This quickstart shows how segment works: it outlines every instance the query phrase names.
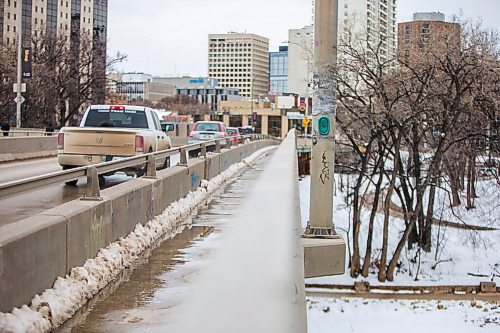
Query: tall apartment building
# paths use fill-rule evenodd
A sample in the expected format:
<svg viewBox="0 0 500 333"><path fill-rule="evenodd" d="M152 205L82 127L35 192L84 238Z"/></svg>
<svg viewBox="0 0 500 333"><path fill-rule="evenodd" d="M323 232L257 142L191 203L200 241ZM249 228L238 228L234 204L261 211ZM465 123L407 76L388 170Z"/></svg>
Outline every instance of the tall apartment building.
<svg viewBox="0 0 500 333"><path fill-rule="evenodd" d="M396 0L338 0L338 37L340 41L342 34L352 33L360 36L375 43L381 42L380 54L381 58L390 59L396 55ZM308 97L312 95L312 87L314 48L314 26L310 25L300 29L290 29L288 40L288 57L289 61L288 66L289 70L288 77L288 92L300 95L298 96ZM337 56L342 57L342 53Z"/></svg>
<svg viewBox="0 0 500 333"><path fill-rule="evenodd" d="M437 12L430 13L415 13L413 16L413 21L398 23L398 54L405 62L417 62L430 53L436 55L451 49L458 49L460 45L460 25L457 23L445 22L445 14Z"/></svg>
<svg viewBox="0 0 500 333"><path fill-rule="evenodd" d="M18 4L22 1L22 22L23 40L27 42L32 35L37 35L41 33L49 32L68 37L73 33L82 34L86 34L92 39L98 37L104 41L106 40L107 14L107 0L0 0L0 42L4 45L16 44L17 36L17 30L19 15L19 8Z"/></svg>
<svg viewBox="0 0 500 333"><path fill-rule="evenodd" d="M367 35L368 40L372 42L381 44L380 53L381 58L390 59L396 55L397 46L396 17L396 0L338 0L339 35L350 31L356 34Z"/></svg>
<svg viewBox="0 0 500 333"><path fill-rule="evenodd" d="M235 88L239 90L242 96L253 99L257 99L261 96L267 95L269 83L269 39L253 34L230 33L228 34L209 34L208 39L208 76L217 79L221 86Z"/></svg>
<svg viewBox="0 0 500 333"><path fill-rule="evenodd" d="M96 61L105 64L106 60L107 16L108 0L0 0L0 46L17 45L19 20L21 19L22 28L23 46L30 46L31 36L37 36L41 34L52 33L66 40L71 48L78 50L79 42L82 36L86 35L92 43ZM100 87L94 87L96 101L104 101L104 83ZM93 74L104 80L105 72L103 66L94 66L103 68L101 72L93 72ZM19 13L19 6L22 2L22 14Z"/></svg>

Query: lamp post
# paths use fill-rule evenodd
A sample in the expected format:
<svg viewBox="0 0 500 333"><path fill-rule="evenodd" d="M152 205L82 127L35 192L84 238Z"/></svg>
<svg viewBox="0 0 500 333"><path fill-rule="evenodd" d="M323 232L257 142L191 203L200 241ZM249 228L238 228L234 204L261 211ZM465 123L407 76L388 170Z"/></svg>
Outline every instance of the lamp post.
<svg viewBox="0 0 500 333"><path fill-rule="evenodd" d="M254 79L253 74L252 72L251 91L251 118L250 123L252 127L252 131L254 131L254 112L253 114L254 107L254 103L253 88L255 81L255 77Z"/></svg>
<svg viewBox="0 0 500 333"><path fill-rule="evenodd" d="M22 11L23 1L17 1L18 6L19 10L18 14L18 23L17 27L18 33L18 44L17 67L17 79L16 90L17 94L16 99L16 126L19 130L21 127L21 107L23 100L23 96L21 95L22 91Z"/></svg>

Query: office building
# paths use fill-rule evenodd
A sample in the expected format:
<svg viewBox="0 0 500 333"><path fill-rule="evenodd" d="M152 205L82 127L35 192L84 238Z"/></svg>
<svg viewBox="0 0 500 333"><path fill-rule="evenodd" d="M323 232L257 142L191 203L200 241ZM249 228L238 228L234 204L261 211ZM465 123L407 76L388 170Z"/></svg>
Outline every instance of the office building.
<svg viewBox="0 0 500 333"><path fill-rule="evenodd" d="M267 96L269 83L269 39L254 34L232 33L227 34L210 34L208 37L208 73L209 77L217 79L222 87L228 87L239 89L240 95L251 99L258 99Z"/></svg>
<svg viewBox="0 0 500 333"><path fill-rule="evenodd" d="M269 93L272 95L282 95L288 93L288 46L279 46L279 52L270 52L269 57L270 70L269 81L270 82Z"/></svg>

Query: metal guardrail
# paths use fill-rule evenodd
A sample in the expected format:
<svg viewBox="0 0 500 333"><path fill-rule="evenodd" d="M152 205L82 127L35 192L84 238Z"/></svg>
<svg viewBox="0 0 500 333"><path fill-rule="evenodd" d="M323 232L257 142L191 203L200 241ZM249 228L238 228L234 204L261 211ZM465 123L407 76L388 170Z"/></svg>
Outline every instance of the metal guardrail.
<svg viewBox="0 0 500 333"><path fill-rule="evenodd" d="M169 149L157 152L141 154L141 155L123 158L119 160L79 167L14 181L0 184L0 198L10 195L57 183L73 181L83 177L87 177L86 191L82 200L101 200L99 184L99 176L111 172L133 167L144 165L145 177L155 178L158 165L157 160L168 158L178 153L180 154L180 166L187 166L187 156L190 151L199 149L202 156L206 158L207 148L215 145L215 152L220 153L222 147L221 142L226 141L225 148L230 148L232 144L232 138L236 138L236 145L239 137L234 136L221 139L216 139ZM276 139L269 136L260 134L253 134L251 135L239 136L244 140L249 139L252 141L266 139Z"/></svg>

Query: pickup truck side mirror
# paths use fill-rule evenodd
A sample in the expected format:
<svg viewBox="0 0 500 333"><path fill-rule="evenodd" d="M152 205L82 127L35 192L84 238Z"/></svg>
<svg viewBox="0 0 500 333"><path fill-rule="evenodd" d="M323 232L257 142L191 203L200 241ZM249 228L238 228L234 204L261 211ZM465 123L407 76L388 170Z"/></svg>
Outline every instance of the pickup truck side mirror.
<svg viewBox="0 0 500 333"><path fill-rule="evenodd" d="M174 124L169 124L163 123L165 124L161 124L162 130L165 132L170 132L175 130Z"/></svg>

